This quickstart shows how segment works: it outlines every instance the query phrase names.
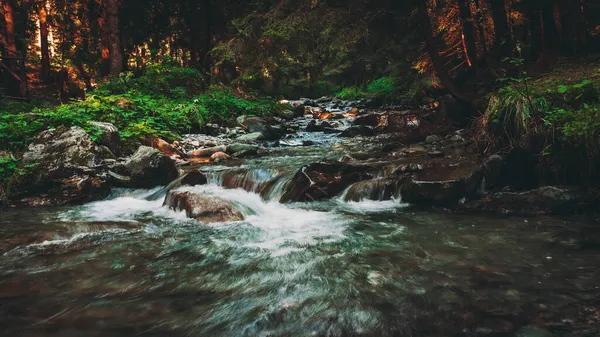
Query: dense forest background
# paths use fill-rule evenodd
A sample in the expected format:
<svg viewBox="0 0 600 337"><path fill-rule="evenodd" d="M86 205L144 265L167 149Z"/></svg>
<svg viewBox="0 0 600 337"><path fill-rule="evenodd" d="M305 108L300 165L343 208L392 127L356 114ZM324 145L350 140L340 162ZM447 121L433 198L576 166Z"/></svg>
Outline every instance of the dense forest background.
<svg viewBox="0 0 600 337"><path fill-rule="evenodd" d="M167 58L182 66L196 69L203 75L204 85L220 82L273 94L300 96L317 96L337 92L344 87L367 91L369 83L379 80L379 86L398 87L405 92L428 86L442 86L456 97L471 99L474 91L468 85L478 78L506 77L507 58L520 58L527 64L538 64L538 71L554 67L557 56L581 56L596 52L600 45L600 3L589 0L449 0L442 1L336 0L199 1L72 0L3 0L0 22L3 90L7 96L28 96L25 80L32 86L62 82L63 86L75 82L90 92L106 77L128 72L139 75L151 64Z"/></svg>
<svg viewBox="0 0 600 337"><path fill-rule="evenodd" d="M59 125L79 125L94 134L90 121L114 122L125 141L135 144L159 137L172 141L181 133L200 130L207 123L227 124L240 115L266 116L281 108L276 99L334 95L343 100L367 99L373 104L389 104L396 109L433 110L444 118L435 122L472 127L477 150L486 154L525 148L528 161L546 169L559 182L598 181L600 113L600 71L597 54L600 50L600 2L592 0L435 0L431 1L357 0L262 0L251 1L207 0L2 0L0 23L0 110L0 150L12 151L0 161L8 173L18 166L19 155L38 131ZM585 171L568 167L571 162L580 162Z"/></svg>

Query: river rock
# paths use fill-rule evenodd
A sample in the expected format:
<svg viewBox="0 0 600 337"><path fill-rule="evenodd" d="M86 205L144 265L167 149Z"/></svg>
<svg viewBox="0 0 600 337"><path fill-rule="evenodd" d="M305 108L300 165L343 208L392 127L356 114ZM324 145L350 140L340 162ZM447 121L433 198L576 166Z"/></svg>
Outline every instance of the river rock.
<svg viewBox="0 0 600 337"><path fill-rule="evenodd" d="M282 111L277 111L276 114L279 117L285 120L291 120L295 118L296 116L295 112L294 112L290 110L280 110ZM304 108L303 109L304 111Z"/></svg>
<svg viewBox="0 0 600 337"><path fill-rule="evenodd" d="M251 134L254 133L261 133L266 140L275 140L280 138L283 134L282 129L271 126L265 119L258 117L241 116L237 118L237 122Z"/></svg>
<svg viewBox="0 0 600 337"><path fill-rule="evenodd" d="M213 154L212 154L210 158L211 161L217 163L230 159L231 157L227 154L223 152L217 152Z"/></svg>
<svg viewBox="0 0 600 337"><path fill-rule="evenodd" d="M362 136L367 137L374 136L376 135L376 131L372 128L367 126L361 125L356 125L358 126L353 126L343 131L340 135L340 137L346 137L346 138Z"/></svg>
<svg viewBox="0 0 600 337"><path fill-rule="evenodd" d="M332 125L327 121L317 122L317 120L311 120L308 124L306 128L306 132L323 132L327 130L328 129L332 129Z"/></svg>
<svg viewBox="0 0 600 337"><path fill-rule="evenodd" d="M47 206L84 203L100 199L106 196L110 189L109 179L107 173L103 171L100 165L107 159L114 159L114 155L107 147L97 145L81 127L60 127L56 129L44 131L36 136L23 157L22 166L23 175L16 175L12 178L7 187L7 193L11 202L36 206Z"/></svg>
<svg viewBox="0 0 600 337"><path fill-rule="evenodd" d="M265 135L263 133L259 132L256 132L252 133L246 134L236 138L237 141L252 142L256 142L261 141L266 139Z"/></svg>
<svg viewBox="0 0 600 337"><path fill-rule="evenodd" d="M505 214L529 216L536 215L566 214L585 209L588 201L587 195L580 188L569 187L543 186L537 189L524 192L501 192L488 195L480 200L476 200L470 201L464 205L465 209L471 211Z"/></svg>
<svg viewBox="0 0 600 337"><path fill-rule="evenodd" d="M208 158L212 156L214 154L220 152L224 152L227 150L226 146L222 145L221 146L217 146L191 151L187 153L187 157L194 158Z"/></svg>
<svg viewBox="0 0 600 337"><path fill-rule="evenodd" d="M178 156L182 158L186 156L179 150L175 147L164 140L159 138L155 138L152 142L152 146L155 150L156 149L167 156Z"/></svg>
<svg viewBox="0 0 600 337"><path fill-rule="evenodd" d="M507 177L505 175L505 167L506 163L503 157L499 155L490 155L485 161L483 165L485 178L486 189L492 189L501 187L505 185L505 181Z"/></svg>
<svg viewBox="0 0 600 337"><path fill-rule="evenodd" d="M137 188L151 188L162 185L166 185L177 178L179 174L174 161L170 158L159 151L153 148L145 146L140 146L136 152L132 156L125 164L128 173L130 174L132 187Z"/></svg>
<svg viewBox="0 0 600 337"><path fill-rule="evenodd" d="M181 185L190 185L188 186L204 185L208 183L208 180L205 174L199 171L191 171L186 174L181 181Z"/></svg>
<svg viewBox="0 0 600 337"><path fill-rule="evenodd" d="M361 116L355 119L353 123L353 125L363 125L372 127L376 127L378 126L380 121L379 116L380 115L374 114L369 114L367 115ZM358 109L354 108L356 109L356 113L358 113Z"/></svg>
<svg viewBox="0 0 600 337"><path fill-rule="evenodd" d="M293 112L295 117L303 117L306 109L304 104L296 103L295 103L293 107Z"/></svg>
<svg viewBox="0 0 600 337"><path fill-rule="evenodd" d="M292 180L288 185L284 194L281 199L282 203L294 201L309 201L327 199L338 195L353 183L373 178L367 171L367 167L338 162L320 162L311 164L300 169L295 175Z"/></svg>
<svg viewBox="0 0 600 337"><path fill-rule="evenodd" d="M442 168L415 175L415 176L402 186L401 193L403 202L415 204L438 205L453 205L463 198L477 195L481 190L483 175L482 170L477 166L473 164L466 164L451 168Z"/></svg>
<svg viewBox="0 0 600 337"><path fill-rule="evenodd" d="M200 194L195 192L184 189L176 189L168 192L164 204L176 211L185 211L187 217L192 218L207 224L221 222L240 221L244 219L242 213L230 202L217 196Z"/></svg>
<svg viewBox="0 0 600 337"><path fill-rule="evenodd" d="M372 200L379 201L390 200L398 196L403 179L395 178L380 178L378 179L365 180L353 184L348 188L344 196L344 201L353 201Z"/></svg>
<svg viewBox="0 0 600 337"><path fill-rule="evenodd" d="M260 148L259 146L249 144L233 143L235 144L231 144L226 147L226 152L231 154L234 153L245 151L253 151L257 152Z"/></svg>
<svg viewBox="0 0 600 337"><path fill-rule="evenodd" d="M90 122L90 124L97 128L101 130L101 135L96 141L97 144L105 146L116 156L121 156L122 152L121 150L122 146L121 139L119 131L117 127L110 123L102 122Z"/></svg>

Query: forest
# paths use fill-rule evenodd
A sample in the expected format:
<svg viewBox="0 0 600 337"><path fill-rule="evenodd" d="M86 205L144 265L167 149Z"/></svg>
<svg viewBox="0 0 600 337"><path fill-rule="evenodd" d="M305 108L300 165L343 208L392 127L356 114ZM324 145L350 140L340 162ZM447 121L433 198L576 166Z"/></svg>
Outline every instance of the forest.
<svg viewBox="0 0 600 337"><path fill-rule="evenodd" d="M124 336L523 337L600 337L599 291L600 259L600 0L0 0L0 327L0 336Z"/></svg>

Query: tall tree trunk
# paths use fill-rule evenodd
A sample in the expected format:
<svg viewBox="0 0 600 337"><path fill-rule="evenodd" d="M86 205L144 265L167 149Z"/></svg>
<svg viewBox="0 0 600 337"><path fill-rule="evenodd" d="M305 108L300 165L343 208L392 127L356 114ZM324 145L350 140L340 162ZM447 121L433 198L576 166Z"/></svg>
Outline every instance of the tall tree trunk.
<svg viewBox="0 0 600 337"><path fill-rule="evenodd" d="M475 65L477 61L477 51L474 26L470 8L470 0L458 0L460 15L462 23L463 28L464 40L465 41L468 60L469 66Z"/></svg>
<svg viewBox="0 0 600 337"><path fill-rule="evenodd" d="M108 76L110 72L111 63L108 34L106 23L107 16L106 11L104 8L98 18L98 24L100 39L100 76L104 77Z"/></svg>
<svg viewBox="0 0 600 337"><path fill-rule="evenodd" d="M47 17L47 5L46 0L42 0L40 4L39 12L40 34L41 57L40 78L42 82L47 83L50 77L50 63L49 42L48 38L49 32Z"/></svg>
<svg viewBox="0 0 600 337"><path fill-rule="evenodd" d="M541 0L541 6L540 11L542 16L544 48L542 48L546 51L556 51L558 46L558 31L554 17L554 9L552 0ZM568 0L573 1L575 0Z"/></svg>
<svg viewBox="0 0 600 337"><path fill-rule="evenodd" d="M5 27L4 37L2 41L4 45L5 58L2 62L3 72L5 75L5 80L8 94L23 97L27 97L27 84L24 69L24 59L22 62L21 67L19 67L18 57L15 33L15 5L13 0L3 0L2 6L4 15L4 29Z"/></svg>
<svg viewBox="0 0 600 337"><path fill-rule="evenodd" d="M440 56L438 50L437 42L433 33L427 7L426 1L422 0L419 1L418 16L418 20L419 20L426 45L427 51L431 59L434 68L442 84L451 95L463 101L467 102L471 101L468 96L459 89L450 78L449 74L444 61Z"/></svg>
<svg viewBox="0 0 600 337"><path fill-rule="evenodd" d="M119 14L120 0L104 0L106 15L106 28L108 45L110 56L110 75L115 76L120 74L123 69L123 56L120 39L119 20Z"/></svg>
<svg viewBox="0 0 600 337"><path fill-rule="evenodd" d="M13 0L3 0L3 7L5 26L5 37L3 42L5 43L4 47L6 52L5 56L12 57L17 57L17 51L15 35L14 9Z"/></svg>
<svg viewBox="0 0 600 337"><path fill-rule="evenodd" d="M203 60L205 70L210 71L212 67L212 64L210 56L210 52L212 48L212 19L213 11L212 7L211 0L204 0L205 25L205 43L203 53L204 60Z"/></svg>
<svg viewBox="0 0 600 337"><path fill-rule="evenodd" d="M484 27L484 26L481 3L479 2L482 0L475 0L475 4L477 13L476 18L479 38L481 47L482 47L483 55L486 55L488 51L487 48L487 44Z"/></svg>
<svg viewBox="0 0 600 337"><path fill-rule="evenodd" d="M491 0L491 6L492 16L494 23L495 38L494 39L494 48L503 56L510 56L512 52L512 39L509 26L507 13L505 6L505 0Z"/></svg>

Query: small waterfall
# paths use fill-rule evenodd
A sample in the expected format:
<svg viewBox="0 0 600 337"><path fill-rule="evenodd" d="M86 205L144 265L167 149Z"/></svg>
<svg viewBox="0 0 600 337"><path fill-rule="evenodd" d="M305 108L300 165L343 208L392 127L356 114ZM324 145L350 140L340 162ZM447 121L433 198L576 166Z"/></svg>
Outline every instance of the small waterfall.
<svg viewBox="0 0 600 337"><path fill-rule="evenodd" d="M208 171L203 171L207 178L209 185L215 185L223 187L227 189L241 189L258 194L265 200L278 200L283 194L285 188L291 177L287 174L279 170L271 169L248 169L243 168L239 169L228 169Z"/></svg>
<svg viewBox="0 0 600 337"><path fill-rule="evenodd" d="M346 202L357 202L365 200L381 201L392 200L396 200L400 199L400 192L401 180L394 178L376 178L376 179L361 181L351 185L340 195L339 199Z"/></svg>

